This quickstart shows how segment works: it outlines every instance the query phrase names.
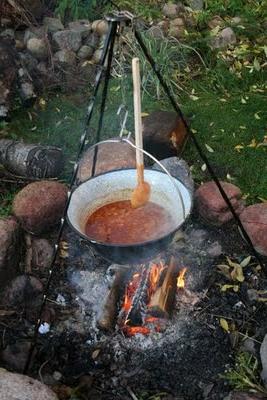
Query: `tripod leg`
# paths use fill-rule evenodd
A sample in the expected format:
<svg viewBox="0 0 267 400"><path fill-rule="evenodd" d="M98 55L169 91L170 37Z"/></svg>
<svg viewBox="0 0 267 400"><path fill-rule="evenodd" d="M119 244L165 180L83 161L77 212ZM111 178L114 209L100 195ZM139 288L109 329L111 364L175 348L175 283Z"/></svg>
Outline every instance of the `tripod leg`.
<svg viewBox="0 0 267 400"><path fill-rule="evenodd" d="M209 172L211 176L218 188L221 194L233 216L243 235L252 253L259 263L263 270L267 273L267 269L258 253L257 253L251 240L240 219L238 215L234 209L231 202L223 188L208 159L196 137L191 130L180 108L171 93L169 88L161 74L153 58L149 52L139 32L135 29L134 33L137 40L146 58L150 64L154 72L158 78L161 85L164 91L171 103L174 109L178 114L183 122L186 128L188 133L192 140L200 156L205 163Z"/></svg>
<svg viewBox="0 0 267 400"><path fill-rule="evenodd" d="M100 114L99 118L97 131L96 136L96 142L100 142L100 135L102 128L103 124L103 120L105 109L108 88L110 77L111 68L113 56L113 52L116 35L117 28L118 22L116 21L112 21L111 23L110 21L111 29L111 35L109 51L106 71L104 85L103 89L102 100L100 108ZM97 145L94 149L94 154L92 168L91 176L93 177L95 174L96 165L98 152L98 148Z"/></svg>

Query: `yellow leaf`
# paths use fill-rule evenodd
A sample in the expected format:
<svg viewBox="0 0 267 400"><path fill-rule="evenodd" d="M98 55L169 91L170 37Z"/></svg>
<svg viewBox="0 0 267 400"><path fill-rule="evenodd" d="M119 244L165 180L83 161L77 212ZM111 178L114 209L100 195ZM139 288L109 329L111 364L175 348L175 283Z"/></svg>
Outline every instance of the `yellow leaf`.
<svg viewBox="0 0 267 400"><path fill-rule="evenodd" d="M230 289L231 289L235 292L238 292L239 288L239 286L238 285L226 284L221 287L221 292L225 292Z"/></svg>
<svg viewBox="0 0 267 400"><path fill-rule="evenodd" d="M230 274L232 278L234 281L243 282L245 278L244 278L242 266L238 264L237 263L233 269Z"/></svg>
<svg viewBox="0 0 267 400"><path fill-rule="evenodd" d="M141 113L141 117L145 117L149 115L149 113L143 112Z"/></svg>
<svg viewBox="0 0 267 400"><path fill-rule="evenodd" d="M231 181L232 181L236 178L234 178L228 173L226 176L227 179Z"/></svg>
<svg viewBox="0 0 267 400"><path fill-rule="evenodd" d="M220 101L222 102L226 102L228 101L224 98L220 98Z"/></svg>
<svg viewBox="0 0 267 400"><path fill-rule="evenodd" d="M201 169L204 173L206 171L207 167L205 163L201 166Z"/></svg>
<svg viewBox="0 0 267 400"><path fill-rule="evenodd" d="M258 199L262 202L266 202L267 204L267 199L263 198L258 196Z"/></svg>
<svg viewBox="0 0 267 400"><path fill-rule="evenodd" d="M244 258L240 264L242 268L246 267L250 262L251 260L251 256L246 257L245 260Z"/></svg>
<svg viewBox="0 0 267 400"><path fill-rule="evenodd" d="M244 146L242 145L236 145L234 148L236 151L240 153L243 148L244 150Z"/></svg>
<svg viewBox="0 0 267 400"><path fill-rule="evenodd" d="M241 101L242 104L246 104L247 102L242 96Z"/></svg>
<svg viewBox="0 0 267 400"><path fill-rule="evenodd" d="M254 115L255 119L259 120L260 119L261 119L258 113L255 113Z"/></svg>
<svg viewBox="0 0 267 400"><path fill-rule="evenodd" d="M210 153L213 153L214 152L213 148L212 148L207 144L205 144L205 146Z"/></svg>
<svg viewBox="0 0 267 400"><path fill-rule="evenodd" d="M254 137L249 145L246 146L252 148L253 148L257 147L257 143Z"/></svg>
<svg viewBox="0 0 267 400"><path fill-rule="evenodd" d="M228 323L224 318L220 318L220 326L227 332L229 332L229 327Z"/></svg>
<svg viewBox="0 0 267 400"><path fill-rule="evenodd" d="M198 99L200 98L194 95L190 95L189 97L194 101L200 100Z"/></svg>
<svg viewBox="0 0 267 400"><path fill-rule="evenodd" d="M191 132L195 134L196 132L197 134L197 130L192 128L191 127Z"/></svg>

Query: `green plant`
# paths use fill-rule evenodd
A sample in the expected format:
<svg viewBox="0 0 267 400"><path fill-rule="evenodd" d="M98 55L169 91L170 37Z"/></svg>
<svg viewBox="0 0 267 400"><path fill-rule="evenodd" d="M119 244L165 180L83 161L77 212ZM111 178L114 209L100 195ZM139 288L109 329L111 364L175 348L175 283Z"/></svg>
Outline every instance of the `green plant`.
<svg viewBox="0 0 267 400"><path fill-rule="evenodd" d="M105 0L57 0L57 5L55 11L55 13L59 15L63 21L70 20L86 18L92 19L98 15L98 11L105 5L107 1Z"/></svg>
<svg viewBox="0 0 267 400"><path fill-rule="evenodd" d="M5 217L9 215L10 215L12 206L13 199L15 195L15 192L13 191L9 191L11 192L1 193L0 194L0 217Z"/></svg>
<svg viewBox="0 0 267 400"><path fill-rule="evenodd" d="M244 352L242 352L238 354L237 353L235 367L226 372L224 376L229 382L231 386L235 389L240 390L255 390L261 392L266 393L266 389L262 386L260 382L259 367L259 363L257 359L254 355Z"/></svg>
<svg viewBox="0 0 267 400"><path fill-rule="evenodd" d="M135 16L143 18L146 20L151 21L160 18L162 15L161 11L161 7L164 2L161 0L145 0L147 1L139 0L132 1L130 0L119 0L117 1L116 2L116 6L122 10L127 10L133 13ZM108 11L114 9L113 5L109 6L108 7Z"/></svg>

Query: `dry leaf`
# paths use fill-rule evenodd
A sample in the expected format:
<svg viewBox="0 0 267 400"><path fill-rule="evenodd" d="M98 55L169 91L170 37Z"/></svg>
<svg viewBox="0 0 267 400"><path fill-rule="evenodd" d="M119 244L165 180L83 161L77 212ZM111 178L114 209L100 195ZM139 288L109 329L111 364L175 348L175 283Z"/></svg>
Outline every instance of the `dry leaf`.
<svg viewBox="0 0 267 400"><path fill-rule="evenodd" d="M246 146L252 148L253 148L257 147L257 143L254 137L249 145Z"/></svg>
<svg viewBox="0 0 267 400"><path fill-rule="evenodd" d="M144 117L149 116L149 113L143 112L141 113L141 117Z"/></svg>
<svg viewBox="0 0 267 400"><path fill-rule="evenodd" d="M222 285L221 290L221 292L225 292L229 290L230 289L231 289L235 292L238 292L239 288L239 286L238 285L226 284L224 285Z"/></svg>
<svg viewBox="0 0 267 400"><path fill-rule="evenodd" d="M204 173L206 171L207 167L205 163L201 166L201 169Z"/></svg>
<svg viewBox="0 0 267 400"><path fill-rule="evenodd" d="M242 259L242 262L240 264L242 268L243 268L249 265L249 264L251 260L251 256L246 257L243 261Z"/></svg>
<svg viewBox="0 0 267 400"><path fill-rule="evenodd" d="M194 95L190 95L189 97L194 101L200 100L198 99L200 98Z"/></svg>
<svg viewBox="0 0 267 400"><path fill-rule="evenodd" d="M243 145L236 145L234 148L236 151L240 153L241 150L245 148L244 147Z"/></svg>
<svg viewBox="0 0 267 400"><path fill-rule="evenodd" d="M242 266L238 264L236 264L236 265L233 269L230 274L231 276L234 281L243 282L245 279L243 272Z"/></svg>
<svg viewBox="0 0 267 400"><path fill-rule="evenodd" d="M197 130L192 128L191 127L191 132L195 134L196 132L197 134Z"/></svg>
<svg viewBox="0 0 267 400"><path fill-rule="evenodd" d="M229 332L229 327L228 323L224 318L220 318L220 326L227 332Z"/></svg>
<svg viewBox="0 0 267 400"><path fill-rule="evenodd" d="M218 270L223 274L221 275L224 275L227 279L231 280L230 269L231 268L227 265L223 265L224 264L220 265L217 265Z"/></svg>
<svg viewBox="0 0 267 400"><path fill-rule="evenodd" d="M254 115L255 119L260 120L261 119L258 113L255 113Z"/></svg>
<svg viewBox="0 0 267 400"><path fill-rule="evenodd" d="M241 99L241 103L244 104L246 104L248 102L245 100L246 99L242 97Z"/></svg>
<svg viewBox="0 0 267 400"><path fill-rule="evenodd" d="M214 152L213 148L212 148L207 144L205 144L205 146L210 153L213 153Z"/></svg>
<svg viewBox="0 0 267 400"><path fill-rule="evenodd" d="M95 360L98 356L100 352L100 349L97 349L93 351L92 355L92 359Z"/></svg>

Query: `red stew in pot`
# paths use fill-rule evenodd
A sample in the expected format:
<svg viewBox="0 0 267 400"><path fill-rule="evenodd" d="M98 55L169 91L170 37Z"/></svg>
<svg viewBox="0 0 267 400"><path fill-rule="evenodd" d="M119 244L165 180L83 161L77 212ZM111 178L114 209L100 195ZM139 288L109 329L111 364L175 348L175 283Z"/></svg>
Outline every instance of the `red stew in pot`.
<svg viewBox="0 0 267 400"><path fill-rule="evenodd" d="M124 200L104 205L92 213L87 219L85 231L86 235L92 239L105 243L116 244L135 244L157 239L166 235L175 228L173 220L171 216L164 208L153 202L149 202L142 207L138 208L132 208L130 200Z"/></svg>

